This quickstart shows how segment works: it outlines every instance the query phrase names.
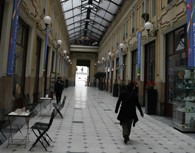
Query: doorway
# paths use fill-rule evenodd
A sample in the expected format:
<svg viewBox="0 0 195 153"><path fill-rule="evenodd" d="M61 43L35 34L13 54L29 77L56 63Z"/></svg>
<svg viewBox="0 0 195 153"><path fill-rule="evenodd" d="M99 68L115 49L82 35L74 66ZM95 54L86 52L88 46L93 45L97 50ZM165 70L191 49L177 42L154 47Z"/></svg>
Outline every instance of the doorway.
<svg viewBox="0 0 195 153"><path fill-rule="evenodd" d="M37 38L37 43L36 47L35 62L36 64L34 65L35 79L34 85L33 98L33 102L37 103L36 102L38 101L39 93L39 75L40 65L40 61L41 45L42 41L40 37L38 35Z"/></svg>
<svg viewBox="0 0 195 153"><path fill-rule="evenodd" d="M77 66L76 69L75 84L75 86L87 86L88 82L89 72L89 68L86 66Z"/></svg>

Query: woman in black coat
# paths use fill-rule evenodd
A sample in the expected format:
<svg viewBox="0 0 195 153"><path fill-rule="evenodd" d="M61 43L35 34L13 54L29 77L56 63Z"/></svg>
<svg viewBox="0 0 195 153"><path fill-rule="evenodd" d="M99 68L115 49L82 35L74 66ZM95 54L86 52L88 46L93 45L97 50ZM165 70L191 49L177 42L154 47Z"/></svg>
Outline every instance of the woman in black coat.
<svg viewBox="0 0 195 153"><path fill-rule="evenodd" d="M121 105L119 113L117 119L119 120L123 130L124 143L126 144L129 139L129 137L131 130L132 122L134 127L135 125L135 124L138 120L138 118L136 112L136 107L137 107L142 117L144 116L143 111L142 113L141 105L140 105L137 93L137 88L134 86L128 86L126 92L124 92L120 95L116 105L115 112L116 113L118 113L119 107Z"/></svg>

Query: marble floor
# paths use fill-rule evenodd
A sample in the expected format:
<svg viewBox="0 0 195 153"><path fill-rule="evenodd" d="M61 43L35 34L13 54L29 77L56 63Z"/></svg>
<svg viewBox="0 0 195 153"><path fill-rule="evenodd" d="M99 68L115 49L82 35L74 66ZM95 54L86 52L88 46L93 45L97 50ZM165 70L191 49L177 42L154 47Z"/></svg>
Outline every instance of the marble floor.
<svg viewBox="0 0 195 153"><path fill-rule="evenodd" d="M48 132L48 133L54 141L47 148L49 152L60 153L195 153L195 137L190 136L175 129L169 124L167 124L170 120L154 116L145 115L142 119L139 115L139 121L133 129L130 138L131 140L125 145L123 141L121 126L116 118L117 116L114 111L117 98L112 96L111 94L105 91L101 91L95 87L78 86L75 87L69 87L65 89L63 93L67 96L65 106L61 111L63 116L63 120L58 114L55 118L52 125ZM15 153L38 152L46 152L39 142L36 145L30 152L29 149L36 138L30 129L29 141L26 146L19 144L9 145L7 148L7 142L5 142L0 147L0 153L9 153L13 152ZM48 109L44 109L40 114L30 119L30 127L37 121L48 122L51 112L50 106L48 104ZM14 138L18 138L22 136L19 132L15 134ZM25 127L23 127L22 132L25 132Z"/></svg>

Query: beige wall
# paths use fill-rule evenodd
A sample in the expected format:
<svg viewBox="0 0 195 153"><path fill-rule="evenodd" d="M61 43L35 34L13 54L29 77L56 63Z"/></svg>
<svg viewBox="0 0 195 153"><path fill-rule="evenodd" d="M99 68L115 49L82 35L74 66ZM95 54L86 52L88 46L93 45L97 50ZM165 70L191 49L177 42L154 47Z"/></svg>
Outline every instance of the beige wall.
<svg viewBox="0 0 195 153"><path fill-rule="evenodd" d="M35 1L23 0L21 6L20 13L20 17L29 27L28 43L27 50L25 77L25 93L29 93L32 98L34 87L35 75L34 68L37 63L35 63L36 46L37 42L36 41L37 35L42 39L41 56L40 62L39 83L39 90L40 96L43 96L44 86L43 64L45 44L45 31L38 30L46 28L43 22L43 17L47 15L51 16L52 20L52 23L50 27L49 37L49 41L48 45L50 48L49 52L48 65L48 69L47 78L47 87L49 90L50 73L52 57L52 51L56 51L57 42L58 38L62 40L62 44L58 51L58 57L61 58L62 52L63 50L67 50L69 52L70 47L69 45L68 34L64 20L64 14L63 16L60 0L47 0ZM12 107L14 101L14 97L12 96L13 84L13 76L8 77L6 74L7 62L9 42L10 38L11 21L13 1L11 0L6 0L4 11L3 23L7 23L3 24L1 38L3 38L0 46L0 90L5 89L0 94L1 99L0 100L0 109L2 110L9 111ZM64 69L68 67L65 64L65 58L61 59L62 63L61 68L57 68L59 74L60 73L63 78L69 76ZM39 28L37 30L37 23Z"/></svg>
<svg viewBox="0 0 195 153"><path fill-rule="evenodd" d="M109 51L112 51L114 61L117 57L117 42L119 46L121 42L125 43L125 51L122 55L127 54L127 66L128 80L131 80L131 55L133 50L137 49L137 37L136 35L139 30L142 34L141 43L141 66L140 81L139 85L140 91L139 93L140 97L142 103L143 101L144 97L144 65L145 51L144 49L146 44L154 40L156 44L156 61L155 66L156 64L155 75L155 80L158 86L158 113L162 114L164 108L165 98L165 53L165 34L185 24L186 22L185 10L186 6L185 2L181 0L180 1L174 0L169 4L167 4L167 1L156 1L156 16L151 16L154 6L152 6L152 0L139 0L137 1L125 1L123 6L108 30L105 34L100 44L100 49L98 60L101 60L101 57L107 55ZM149 37L146 30L144 28L144 21L141 17L142 13L144 13L147 11L150 16L149 20L154 24L154 31L158 29L156 37ZM114 68L116 70L116 62ZM148 7L146 6L146 2L150 2L147 3ZM134 27L134 33L132 31ZM115 78L115 72L114 75Z"/></svg>

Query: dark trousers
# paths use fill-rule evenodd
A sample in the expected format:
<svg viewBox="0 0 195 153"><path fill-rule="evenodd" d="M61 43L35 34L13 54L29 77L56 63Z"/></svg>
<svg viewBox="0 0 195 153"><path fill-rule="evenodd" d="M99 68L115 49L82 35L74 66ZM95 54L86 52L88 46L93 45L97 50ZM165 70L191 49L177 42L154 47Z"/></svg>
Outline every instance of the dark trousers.
<svg viewBox="0 0 195 153"><path fill-rule="evenodd" d="M56 92L56 102L59 103L60 103L61 99L62 92Z"/></svg>
<svg viewBox="0 0 195 153"><path fill-rule="evenodd" d="M125 138L129 138L129 136L131 132L131 128L133 119L128 121L122 122L121 126L122 124L123 136Z"/></svg>

